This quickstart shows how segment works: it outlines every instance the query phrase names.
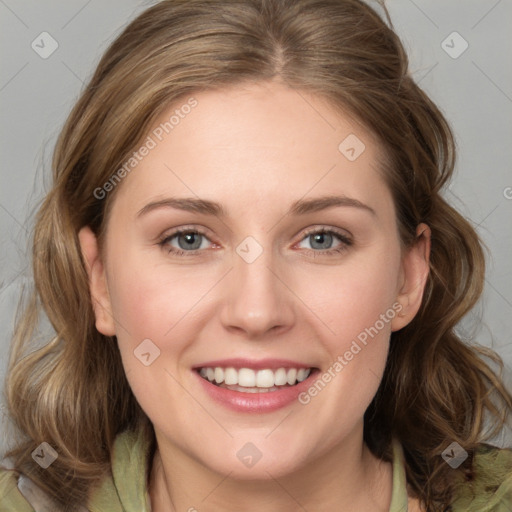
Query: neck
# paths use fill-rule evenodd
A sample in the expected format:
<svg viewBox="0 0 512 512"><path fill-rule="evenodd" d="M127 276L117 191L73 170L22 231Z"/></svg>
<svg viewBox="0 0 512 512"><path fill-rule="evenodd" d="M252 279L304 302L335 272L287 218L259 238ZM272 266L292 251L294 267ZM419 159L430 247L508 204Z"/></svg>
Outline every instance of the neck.
<svg viewBox="0 0 512 512"><path fill-rule="evenodd" d="M339 447L310 462L304 467L277 478L268 473L268 478L256 480L237 479L211 470L173 445L159 443L153 460L150 478L149 491L153 512L199 511L220 512L243 510L249 512L265 510L269 512L294 512L298 510L319 510L327 512L371 510L377 512L387 512L391 501L392 487L392 465L375 458L363 442L360 435L359 445L353 445L353 439L348 439Z"/></svg>

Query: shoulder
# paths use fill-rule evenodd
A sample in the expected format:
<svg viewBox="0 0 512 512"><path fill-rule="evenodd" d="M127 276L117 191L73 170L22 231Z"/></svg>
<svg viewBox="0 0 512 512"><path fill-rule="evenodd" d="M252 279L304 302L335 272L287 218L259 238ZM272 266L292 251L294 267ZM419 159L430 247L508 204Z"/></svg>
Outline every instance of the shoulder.
<svg viewBox="0 0 512 512"><path fill-rule="evenodd" d="M457 496L453 504L453 512L507 512L512 511L512 450L496 447L488 444L482 443L475 452L474 461L474 478L470 481L459 481L457 489Z"/></svg>
<svg viewBox="0 0 512 512"><path fill-rule="evenodd" d="M142 432L132 431L124 431L116 437L112 465L115 477L111 474L106 476L91 490L88 502L79 508L79 512L107 512L122 512L124 509L121 502L120 494L124 497L124 501L131 503L140 502L139 510L149 510L146 486L147 455L149 439ZM29 478L12 467L6 458L0 461L0 512L59 512L62 508L53 499Z"/></svg>
<svg viewBox="0 0 512 512"><path fill-rule="evenodd" d="M60 506L28 477L12 469L0 465L0 512L58 512L62 510ZM79 512L88 512L87 508L81 507Z"/></svg>
<svg viewBox="0 0 512 512"><path fill-rule="evenodd" d="M0 466L0 512L34 512L34 509L25 498L18 488L18 474L13 470Z"/></svg>

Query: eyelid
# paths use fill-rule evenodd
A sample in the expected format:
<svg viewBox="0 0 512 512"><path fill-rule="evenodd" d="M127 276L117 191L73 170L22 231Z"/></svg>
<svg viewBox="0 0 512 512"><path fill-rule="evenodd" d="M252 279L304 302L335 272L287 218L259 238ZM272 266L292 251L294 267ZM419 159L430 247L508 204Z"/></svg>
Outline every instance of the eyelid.
<svg viewBox="0 0 512 512"><path fill-rule="evenodd" d="M299 252L304 252L310 257L322 256L333 257L346 251L353 245L353 236L347 230L343 230L332 226L317 225L306 229L301 234L301 238L294 245L294 246L302 242L310 235L315 234L329 233L338 238L341 243L339 247L322 250L306 249ZM169 241L180 234L187 233L196 233L204 237L212 243L215 244L210 238L206 228L190 225L188 226L181 226L161 235L158 240L158 245L163 248L169 245L167 252L172 255L181 258L189 256L191 257L203 253L206 249L194 249L189 251L170 246Z"/></svg>
<svg viewBox="0 0 512 512"><path fill-rule="evenodd" d="M201 227L195 226L182 226L175 228L165 232L157 238L157 244L162 247L166 246L170 240L181 234L188 233L195 233L199 234L203 236L213 244L216 243L211 240L209 235L206 229ZM169 253L177 252L188 253L191 255L205 251L202 249L197 249L186 251L171 246L171 250L169 250Z"/></svg>
<svg viewBox="0 0 512 512"><path fill-rule="evenodd" d="M352 243L354 237L346 230L344 230L330 226L324 225L318 225L311 228L308 228L302 233L300 241L309 235L319 233L333 233L340 237L343 241Z"/></svg>
<svg viewBox="0 0 512 512"><path fill-rule="evenodd" d="M186 225L164 231L162 234L157 237L157 240L160 241L173 237L179 234L191 232L196 232L208 238L210 238L208 229L199 226L191 225Z"/></svg>
<svg viewBox="0 0 512 512"><path fill-rule="evenodd" d="M333 232L345 241L348 242L352 242L352 235L347 230L343 230L332 226L322 225L317 225L301 231L301 238L298 240L299 242L309 235L324 232ZM184 225L170 230L170 232L167 231L157 237L158 242L162 242L179 234L191 232L196 232L210 239L210 237L207 229L200 226L192 225Z"/></svg>

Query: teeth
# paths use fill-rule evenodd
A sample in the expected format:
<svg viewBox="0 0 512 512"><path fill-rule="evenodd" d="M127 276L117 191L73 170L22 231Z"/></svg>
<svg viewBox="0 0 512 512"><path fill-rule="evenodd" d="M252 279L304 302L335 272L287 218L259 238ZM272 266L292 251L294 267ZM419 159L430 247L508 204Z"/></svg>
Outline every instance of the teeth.
<svg viewBox="0 0 512 512"><path fill-rule="evenodd" d="M301 382L306 379L309 374L308 372L307 374L307 370L302 368L303 369L299 369L297 373L297 381L300 382Z"/></svg>
<svg viewBox="0 0 512 512"><path fill-rule="evenodd" d="M222 368L218 367L217 366L214 370L214 378L216 383L219 383L224 382L224 371Z"/></svg>
<svg viewBox="0 0 512 512"><path fill-rule="evenodd" d="M243 368L238 371L238 385L245 387L255 387L256 381L256 375L253 369Z"/></svg>
<svg viewBox="0 0 512 512"><path fill-rule="evenodd" d="M224 380L225 384L230 385L236 385L238 382L238 371L233 368L227 368L224 373Z"/></svg>
<svg viewBox="0 0 512 512"><path fill-rule="evenodd" d="M274 372L268 368L263 370L259 370L256 375L256 386L262 388L269 388L274 386L275 379Z"/></svg>
<svg viewBox="0 0 512 512"><path fill-rule="evenodd" d="M274 384L277 386L281 386L287 384L287 373L286 369L282 368L280 368L275 372L274 377Z"/></svg>
<svg viewBox="0 0 512 512"><path fill-rule="evenodd" d="M291 369L289 369L287 373L287 381L289 385L292 385L296 383L297 370L293 368Z"/></svg>
<svg viewBox="0 0 512 512"><path fill-rule="evenodd" d="M271 391L276 390L278 386L294 385L305 380L311 374L311 369L281 368L274 370L269 369L255 370L248 368L242 368L238 370L232 367L224 368L217 367L213 368L201 368L199 372L202 377L223 387L229 386L230 389L243 388L247 392L259 392L254 388L259 388Z"/></svg>

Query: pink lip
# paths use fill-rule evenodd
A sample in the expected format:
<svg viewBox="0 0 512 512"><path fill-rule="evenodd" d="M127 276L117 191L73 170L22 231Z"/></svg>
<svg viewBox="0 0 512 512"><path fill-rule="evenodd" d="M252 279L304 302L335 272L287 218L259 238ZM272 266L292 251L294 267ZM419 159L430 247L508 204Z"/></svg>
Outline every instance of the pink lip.
<svg viewBox="0 0 512 512"><path fill-rule="evenodd" d="M201 385L209 397L218 403L236 412L257 413L263 413L276 411L287 406L296 401L299 394L311 386L312 380L316 378L318 370L314 370L305 380L291 387L286 387L281 390L261 393L247 393L231 390L217 386L200 376L198 371L193 372L199 380ZM215 364L215 366L224 366L224 361L223 364ZM306 368L303 364L298 367ZM264 366L266 369L270 366Z"/></svg>
<svg viewBox="0 0 512 512"><path fill-rule="evenodd" d="M248 368L256 370L263 369L269 369L276 370L280 368L296 368L298 369L303 368L305 369L312 368L312 366L289 360L281 359L269 359L255 360L240 358L229 359L210 361L194 366L193 369L208 368L213 368L218 367L225 368L232 367L237 369L244 368Z"/></svg>

